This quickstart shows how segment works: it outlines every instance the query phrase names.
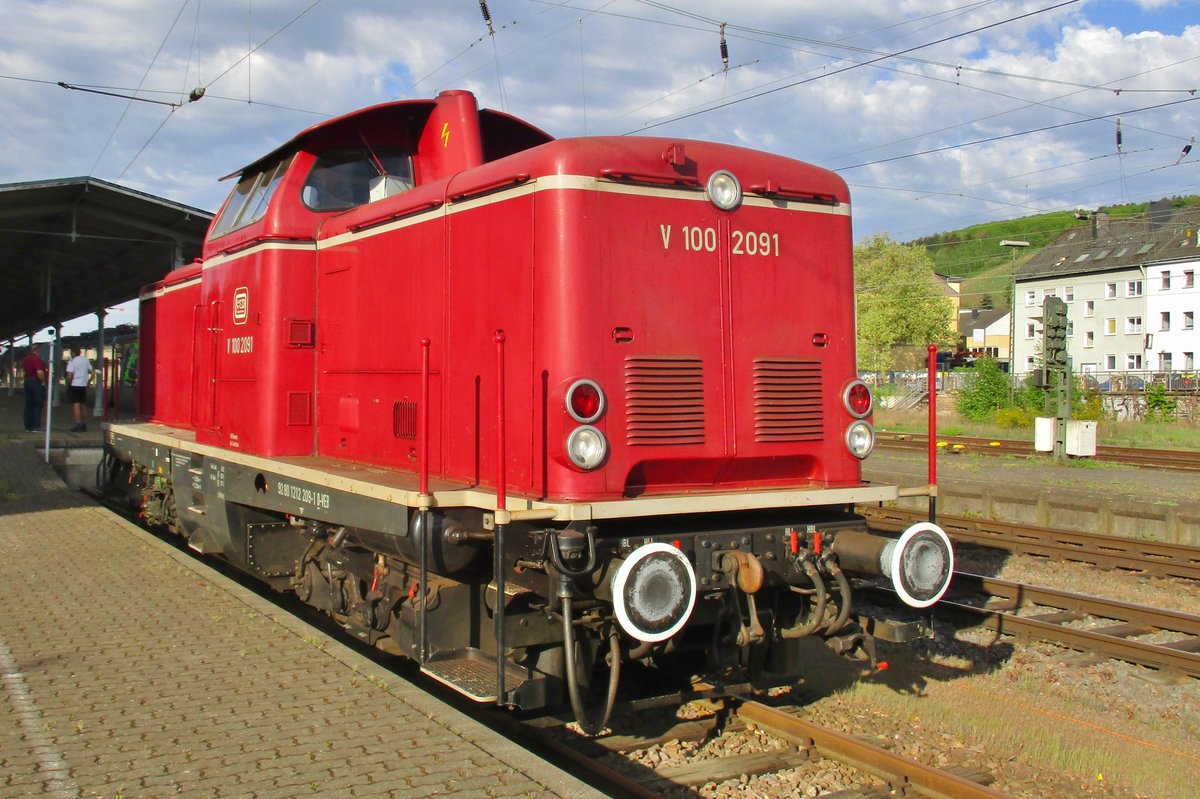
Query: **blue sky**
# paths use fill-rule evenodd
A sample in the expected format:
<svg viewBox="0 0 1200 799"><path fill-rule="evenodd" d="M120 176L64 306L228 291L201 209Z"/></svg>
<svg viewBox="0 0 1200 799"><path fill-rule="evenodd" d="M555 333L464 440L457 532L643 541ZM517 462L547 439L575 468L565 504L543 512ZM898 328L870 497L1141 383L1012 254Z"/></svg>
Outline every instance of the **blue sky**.
<svg viewBox="0 0 1200 799"><path fill-rule="evenodd" d="M1175 2L1151 2L1139 3L1126 0L1102 0L1091 5L1089 11L1095 18L1126 32L1152 30L1175 35L1180 35L1188 24L1196 24L1200 19L1200 10L1195 3Z"/></svg>
<svg viewBox="0 0 1200 799"><path fill-rule="evenodd" d="M88 174L208 210L216 210L230 186L217 181L323 117L381 101L431 96L446 88L469 88L485 106L509 111L558 136L622 134L711 139L776 152L838 170L851 185L856 236L886 233L902 241L987 220L1200 192L1200 150L1175 165L1181 149L1200 129L1200 56L1200 18L1195 0L908 0L890 4L867 0L761 0L755 4L710 0L488 0L495 34L490 37L475 0L60 0L8 5L0 42L0 183ZM61 89L58 81L139 96L139 101ZM205 86L205 98L174 110L142 100L182 101L194 86ZM719 57L720 24L725 22L730 64L726 72ZM1115 147L1116 117L1122 124L1123 150Z"/></svg>

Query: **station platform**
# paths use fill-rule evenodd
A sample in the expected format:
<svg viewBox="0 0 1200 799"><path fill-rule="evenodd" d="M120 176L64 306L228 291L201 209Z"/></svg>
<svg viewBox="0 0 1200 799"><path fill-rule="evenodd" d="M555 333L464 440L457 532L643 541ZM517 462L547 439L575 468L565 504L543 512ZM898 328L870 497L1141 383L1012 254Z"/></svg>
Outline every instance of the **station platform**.
<svg viewBox="0 0 1200 799"><path fill-rule="evenodd" d="M0 389L0 696L0 798L33 797L294 799L307 796L340 797L589 798L604 795L242 586L68 488L44 458L44 434L25 434L21 420L22 396ZM100 420L88 419L88 433L70 433L70 407L55 408L51 446L100 446Z"/></svg>

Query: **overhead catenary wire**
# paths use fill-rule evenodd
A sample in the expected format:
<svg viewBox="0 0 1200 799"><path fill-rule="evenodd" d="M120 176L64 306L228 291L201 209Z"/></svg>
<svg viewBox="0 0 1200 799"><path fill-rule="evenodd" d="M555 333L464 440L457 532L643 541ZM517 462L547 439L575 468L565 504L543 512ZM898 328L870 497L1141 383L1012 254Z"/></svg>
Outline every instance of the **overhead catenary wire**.
<svg viewBox="0 0 1200 799"><path fill-rule="evenodd" d="M486 0L478 0L483 19L488 30L488 35L492 43L499 92L501 99L502 108L506 113L509 109L500 55L496 40L496 34Z"/></svg>
<svg viewBox="0 0 1200 799"><path fill-rule="evenodd" d="M1026 101L1009 94L976 86L967 85L968 88L991 95L1017 100L1026 103L1021 107L1008 109L960 123L875 145L844 154L846 156L882 149L937 133L941 133L970 124L974 124L1032 108L1037 107L1073 114L1082 117L1088 117L1085 113L1050 104L1075 95L1080 91L1072 92L1042 101ZM1126 76L1116 80L1129 80L1164 69L1174 67L1200 59L1200 55L1185 59ZM1127 127L1148 132L1157 133L1148 128L1131 126L1126 122ZM906 71L879 65L879 69L892 70L909 75ZM949 82L925 74L924 79L940 82ZM1159 134L1167 137L1171 134Z"/></svg>
<svg viewBox="0 0 1200 799"><path fill-rule="evenodd" d="M1044 132L1082 124L1116 118L1117 122L1117 142L1118 152L1121 152L1121 142L1119 114L1137 113L1171 107L1200 100L1200 97L1193 97L1115 113L1102 115L1021 131L993 136L953 145L949 145L862 163L838 167L838 172L902 160L952 150Z"/></svg>
<svg viewBox="0 0 1200 799"><path fill-rule="evenodd" d="M133 102L137 101L169 105L173 111L180 106L175 103L164 103L137 95L153 68L188 4L189 0L183 0L179 10L150 61L137 87L132 94L127 97L129 101L118 119L105 143L102 147L88 173L93 175L115 137L126 117ZM71 86L64 83L59 83L65 88L73 88L83 91L91 91L101 94L109 94L97 90ZM121 171L122 176L126 170Z"/></svg>
<svg viewBox="0 0 1200 799"><path fill-rule="evenodd" d="M738 43L745 40L744 32L752 29L744 27L739 28L735 19L722 23L726 25L726 39L728 44L733 44L736 54L740 56L744 54L744 48ZM520 47L512 48L516 38L511 39L506 36L500 36L493 40L493 46L498 41L501 46L499 49L502 53L504 62L503 67L508 72L512 73L512 66L514 62L510 60L515 52L520 51ZM916 27L913 20L903 20L892 25L896 30L904 33L904 35L912 36L912 29ZM703 17L699 15L694 15L698 18L694 20L688 19L689 24L694 23L704 27L707 31L707 36L712 37L716 29ZM287 108L287 105L279 105L268 103L262 103L250 99L249 87L247 86L247 96L243 102L250 102L270 108ZM246 34L247 38L245 43L246 47L243 52L252 53L256 48L249 46L250 38L250 26L247 25ZM979 9L989 4L986 3L973 3L962 7L955 11L960 11L963 9ZM1122 119L1125 126L1125 131L1128 139L1133 127L1128 119ZM848 45L850 37L840 39L837 43L821 43L822 47L834 44ZM650 7L657 7L665 11L671 8L665 3L658 3L656 4L644 4ZM726 66L723 62L720 67L713 65L713 69L717 69L720 71L713 74L719 75L726 72ZM321 112L304 109L300 109L288 108L288 110L301 111L307 113L326 115ZM560 9L565 7L570 8L569 4L564 2L560 2L553 5L552 9L556 8ZM1132 149L1127 148L1127 152L1131 154L1144 151L1144 148L1136 147ZM918 59L910 55L903 58L919 63L927 63L922 59ZM983 195L980 200L989 201L986 196L990 192L973 192L974 195ZM1172 151L1172 159L1179 150L1180 143L1175 145ZM589 77L585 73L581 62L581 81ZM933 19L936 24L940 20L946 20L945 16L934 16ZM497 24L492 27L497 32L504 29L504 26ZM213 92L205 96L218 100L217 93ZM711 47L712 40L710 38L705 41L706 46ZM644 92L636 98L640 101L646 96ZM729 68L731 71L737 68L731 61ZM1039 76L1021 76L1019 77L1036 79ZM205 61L210 71L211 69L211 61ZM1142 139L1139 135L1137 144L1142 145ZM138 94L149 94L144 89ZM497 53L497 48L493 47L493 54ZM708 58L711 59L712 53L708 51ZM1160 163L1168 159L1164 158L1160 158ZM595 37L589 37L589 44ZM578 30L578 25L571 25ZM645 20L638 18L639 23ZM1118 88L1114 93L1123 90ZM487 38L492 38L490 32ZM1127 92L1133 90L1123 89ZM961 74L966 75L966 70ZM584 33L580 29L579 34ZM979 84L983 81L975 81ZM1108 91L1114 91L1109 87ZM763 36L769 35L767 34L760 34ZM1013 195L1007 199L1012 199ZM1081 83L1079 86L1086 85ZM508 89L513 88L509 85ZM992 74L998 74L993 71ZM247 0L248 4L251 0ZM1132 137L1128 140L1132 141ZM595 109L590 109L594 112ZM598 92L595 93L599 96Z"/></svg>
<svg viewBox="0 0 1200 799"><path fill-rule="evenodd" d="M783 85L724 101L704 109L676 115L644 125L640 130L645 130L692 117L715 110L755 99L820 79L829 77L936 45L944 43L1006 24L1077 3L1080 0L1065 0L1063 2L958 33L898 51L881 55L863 62L857 62L848 66L817 76L787 83ZM634 134L639 131L629 131Z"/></svg>

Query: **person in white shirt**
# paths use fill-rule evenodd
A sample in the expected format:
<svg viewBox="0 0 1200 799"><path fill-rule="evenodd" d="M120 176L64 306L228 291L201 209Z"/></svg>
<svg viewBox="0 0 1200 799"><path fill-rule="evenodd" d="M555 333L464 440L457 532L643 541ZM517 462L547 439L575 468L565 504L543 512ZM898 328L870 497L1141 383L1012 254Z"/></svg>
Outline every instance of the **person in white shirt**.
<svg viewBox="0 0 1200 799"><path fill-rule="evenodd" d="M86 401L86 392L92 366L89 360L81 354L81 350L77 345L71 348L72 357L66 368L68 401L72 402L75 421L75 426L71 428L71 432L80 432L88 430L84 419L84 408Z"/></svg>

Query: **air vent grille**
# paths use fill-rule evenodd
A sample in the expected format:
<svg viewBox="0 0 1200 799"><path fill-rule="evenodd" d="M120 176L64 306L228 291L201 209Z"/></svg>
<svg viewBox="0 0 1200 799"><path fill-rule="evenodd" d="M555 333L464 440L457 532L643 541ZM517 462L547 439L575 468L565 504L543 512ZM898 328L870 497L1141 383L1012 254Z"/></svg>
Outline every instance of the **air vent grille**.
<svg viewBox="0 0 1200 799"><path fill-rule="evenodd" d="M625 365L625 391L627 442L630 446L703 444L705 439L704 385L702 363L699 358L663 356L628 358Z"/></svg>
<svg viewBox="0 0 1200 799"><path fill-rule="evenodd" d="M814 361L763 358L755 360L753 369L755 436L756 442L785 442L818 441L823 439L823 403L820 362Z"/></svg>
<svg viewBox="0 0 1200 799"><path fill-rule="evenodd" d="M394 403L393 410L393 433L395 438L416 439L417 433L417 405L415 401L403 400Z"/></svg>
<svg viewBox="0 0 1200 799"><path fill-rule="evenodd" d="M307 392L287 392L287 425L292 426L305 426L311 424L311 394Z"/></svg>

